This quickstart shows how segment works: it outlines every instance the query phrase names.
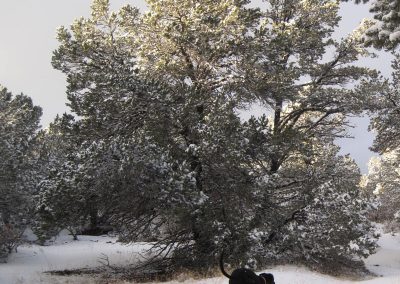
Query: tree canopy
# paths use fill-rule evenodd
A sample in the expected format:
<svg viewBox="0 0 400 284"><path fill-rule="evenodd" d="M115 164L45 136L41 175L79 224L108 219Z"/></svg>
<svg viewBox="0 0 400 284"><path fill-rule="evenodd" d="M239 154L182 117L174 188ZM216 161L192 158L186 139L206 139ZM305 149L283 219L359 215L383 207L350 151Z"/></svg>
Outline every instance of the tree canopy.
<svg viewBox="0 0 400 284"><path fill-rule="evenodd" d="M72 115L59 118L43 135L45 160L37 207L39 221L38 232L46 238L51 230L67 228L74 234L84 227L105 219L117 229L123 241L151 240L159 258L154 259L171 268L207 269L212 266L216 256L223 248L230 251L230 261L259 267L273 261L297 261L319 266L335 263L350 264L372 252L375 247L375 236L370 222L364 216L369 203L359 191L360 173L351 158L338 156L334 139L345 136L349 116L359 114L370 108L371 97L377 89L377 71L356 66L357 59L370 55L362 43L362 35L368 26L363 26L341 41L333 40L332 35L339 22L339 1L268 1L262 9L248 8L248 1L219 0L186 1L148 0L149 10L142 14L129 4L116 12L110 12L108 0L94 0L90 17L77 19L69 28L61 27L58 31L59 46L53 55L52 66L67 75L67 94ZM265 109L264 115L244 121L238 114L240 110L257 103ZM50 146L60 140L59 147Z"/></svg>
<svg viewBox="0 0 400 284"><path fill-rule="evenodd" d="M39 127L39 122L42 112L41 108L34 105L30 97L22 94L14 96L4 87L0 85L0 192L0 257L1 259L9 253L18 245L22 234L32 218L32 214L34 206L31 198L36 189L36 185L38 180L35 174L36 163L35 140Z"/></svg>

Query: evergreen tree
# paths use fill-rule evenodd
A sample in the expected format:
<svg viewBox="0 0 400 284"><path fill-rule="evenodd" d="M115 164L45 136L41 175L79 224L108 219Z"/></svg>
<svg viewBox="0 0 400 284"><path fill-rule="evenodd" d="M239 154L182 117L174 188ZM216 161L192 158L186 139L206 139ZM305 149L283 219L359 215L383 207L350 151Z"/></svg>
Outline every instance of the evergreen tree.
<svg viewBox="0 0 400 284"><path fill-rule="evenodd" d="M399 129L399 122L398 124L400 95L398 91L398 87L400 83L400 55L395 53L395 58L392 63L393 71L391 81L388 80L381 85L377 94L377 95L372 98L374 108L371 108L371 118L370 130L373 130L377 133L372 146L372 150L381 154L395 150L399 148L399 140L398 138L400 134Z"/></svg>
<svg viewBox="0 0 400 284"><path fill-rule="evenodd" d="M247 1L149 1L149 11L143 15L129 5L111 14L107 0L97 0L92 3L92 18L75 21L70 30L61 27L58 36L61 46L54 52L53 65L67 75L69 104L73 113L81 117L76 123L79 133L80 147L71 154L73 163L68 165L49 186L49 195L65 194L81 200L95 200L98 212L106 211L125 241L135 241L143 237L155 240L155 249L170 268L208 269L223 247L230 252L230 260L255 266L267 263L272 258L266 251L275 252L273 260L286 261L293 259L307 263L311 258L321 264L341 259L351 263L353 257L366 255L374 249L371 226L363 216L366 202L358 200L357 185L359 174L346 158L336 158L337 151L331 145L334 138L344 136L347 116L361 113L366 107L365 102L374 90L367 81L375 82L376 71L351 65L360 57L369 53L360 45L361 28L342 42L335 42L331 36L339 20L337 1L268 1L264 12L246 7ZM244 103L260 102L268 111L264 117L241 123L237 111ZM320 232L331 226L338 230L328 233L329 240ZM314 250L307 243L310 238L318 243ZM323 223L316 222L316 216L323 213ZM329 59L327 49L334 49L334 55ZM348 234L346 238L335 238L335 231L342 236ZM345 209L342 215L337 215L338 207ZM301 225L307 223L309 231ZM352 221L355 228L347 226Z"/></svg>
<svg viewBox="0 0 400 284"><path fill-rule="evenodd" d="M400 41L400 32L399 28L400 20L399 13L400 9L400 5L398 1L394 0L377 0L371 1L370 8L370 12L374 15L372 20L368 20L365 22L369 27L365 32L363 36L363 41L366 46L372 46L378 49L382 49L383 48L388 50L395 49L398 45ZM354 2L358 4L362 2L365 3L370 2L369 0L355 0ZM347 2L349 0L341 0Z"/></svg>
<svg viewBox="0 0 400 284"><path fill-rule="evenodd" d="M359 187L360 179L359 169L353 160L348 157L338 156L339 148L330 143L314 141L315 153L311 158L298 157L293 159L284 169L304 178L296 186L300 188L295 191L282 193L277 193L277 200L288 203L297 210L292 209L290 218L286 217L284 224L269 240L279 243L272 247L272 252L282 258L305 263L309 266L321 268L325 271L332 273L350 268L355 270L363 268L363 258L373 253L376 247L377 236L374 228L367 216L371 208L369 199L363 195ZM281 209L283 213L288 209L287 205Z"/></svg>
<svg viewBox="0 0 400 284"><path fill-rule="evenodd" d="M36 159L34 144L36 135L39 128L39 122L42 112L40 107L33 105L31 98L22 94L14 96L5 88L0 86L0 157L1 155L0 167L0 257L3 258L15 248L19 243L23 232L30 221L33 210L32 197L35 190L36 181L35 170L35 157Z"/></svg>
<svg viewBox="0 0 400 284"><path fill-rule="evenodd" d="M366 32L364 37L364 41L367 46L373 46L379 49L385 48L386 49L393 49L397 47L400 42L400 18L399 14L400 10L400 4L398 1L388 0L379 0L371 3L370 12L374 14L374 21L371 22L371 26Z"/></svg>
<svg viewBox="0 0 400 284"><path fill-rule="evenodd" d="M38 191L35 196L36 208L35 213L36 217L33 229L39 240L43 244L45 240L56 235L62 229L67 228L75 238L84 223L84 214L82 213L85 209L81 196L74 182L74 174L77 170L77 159L74 155L80 150L79 132L76 126L76 123L71 115L64 114L62 117L57 116L47 129L40 132L38 136L37 148L38 162L39 167L38 172L39 178Z"/></svg>
<svg viewBox="0 0 400 284"><path fill-rule="evenodd" d="M397 149L389 152L385 152L381 157L372 157L369 162L368 173L363 182L363 189L376 198L377 206L373 216L375 220L386 225L387 229L399 231L400 214L399 209L399 190L400 186L399 171L399 154Z"/></svg>
<svg viewBox="0 0 400 284"><path fill-rule="evenodd" d="M395 58L392 63L393 72L391 80L385 81L381 86L377 94L373 99L374 105L370 113L371 117L370 130L374 131L376 135L371 149L376 152L382 155L380 158L372 158L370 162L369 172L367 177L365 186L368 191L376 195L380 204L377 214L378 220L386 223L393 228L396 228L397 224L396 218L398 209L398 190L399 186L398 181L399 157L398 153L400 146L398 140L400 129L398 122L400 111L399 106L400 98L398 88L400 81L400 54L394 54Z"/></svg>

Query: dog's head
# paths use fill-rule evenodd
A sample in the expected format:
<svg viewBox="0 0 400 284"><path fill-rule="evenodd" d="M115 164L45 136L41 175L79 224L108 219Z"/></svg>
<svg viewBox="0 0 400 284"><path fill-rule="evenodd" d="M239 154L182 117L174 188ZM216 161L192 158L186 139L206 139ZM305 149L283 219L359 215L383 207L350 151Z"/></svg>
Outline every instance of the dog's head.
<svg viewBox="0 0 400 284"><path fill-rule="evenodd" d="M262 277L265 281L265 284L275 284L274 279L274 278L273 274L269 273L263 273L258 276Z"/></svg>

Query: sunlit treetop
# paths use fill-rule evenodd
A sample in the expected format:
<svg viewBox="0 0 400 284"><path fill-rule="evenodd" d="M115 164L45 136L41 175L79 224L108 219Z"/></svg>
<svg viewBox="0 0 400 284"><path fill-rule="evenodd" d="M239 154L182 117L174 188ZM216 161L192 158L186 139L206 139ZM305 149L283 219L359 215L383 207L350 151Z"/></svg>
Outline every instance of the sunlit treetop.
<svg viewBox="0 0 400 284"><path fill-rule="evenodd" d="M190 0L186 1L164 0L148 0L149 11L144 14L142 21L142 32L138 40L140 65L143 69L158 73L162 73L173 80L182 80L187 79L189 83L197 82L219 76L224 71L223 66L228 58L233 55L248 27L248 23L251 19L251 12L243 7L249 1L223 0Z"/></svg>

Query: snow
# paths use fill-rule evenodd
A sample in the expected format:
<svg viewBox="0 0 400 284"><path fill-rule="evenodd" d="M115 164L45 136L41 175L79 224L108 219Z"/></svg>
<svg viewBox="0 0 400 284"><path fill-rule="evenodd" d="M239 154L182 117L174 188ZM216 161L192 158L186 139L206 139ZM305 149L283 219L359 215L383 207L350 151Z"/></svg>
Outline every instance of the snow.
<svg viewBox="0 0 400 284"><path fill-rule="evenodd" d="M41 272L52 270L77 269L76 268L96 267L101 265L100 262L106 255L111 265L122 265L126 263L130 263L139 258L139 253L144 251L151 246L142 243L131 245L126 245L116 242L116 237L102 236L78 236L78 241L73 241L71 235L63 234L51 245L47 246L29 245L20 246L17 253L12 254L8 259L8 263L0 264L0 284L25 284L44 283L48 284L59 283L54 280L57 277L44 274ZM67 282L72 284L73 282Z"/></svg>
<svg viewBox="0 0 400 284"><path fill-rule="evenodd" d="M115 237L103 236L96 237L92 236L79 236L79 241L73 241L70 236L62 235L51 246L25 245L20 247L18 251L10 256L8 263L0 264L0 284L33 284L37 283L48 284L86 284L105 283L79 276L69 277L53 276L41 273L50 270L58 270L99 266L101 258L107 255L111 265L134 263L139 257L139 253L149 248L149 244L141 243L130 245L124 245L117 242ZM400 283L400 235L382 234L377 252L366 260L367 267L379 276L369 278L362 281L353 281L349 279L340 279L314 272L302 267L290 266L280 266L274 267L265 272L274 273L276 284L325 284L348 283L375 284L389 284ZM218 284L229 283L225 277L215 277L201 280L185 279L181 278L166 284L190 283L197 284ZM121 281L117 283L129 283Z"/></svg>
<svg viewBox="0 0 400 284"><path fill-rule="evenodd" d="M389 40L392 41L396 41L400 40L400 31L396 31L392 33L391 33L389 37Z"/></svg>

